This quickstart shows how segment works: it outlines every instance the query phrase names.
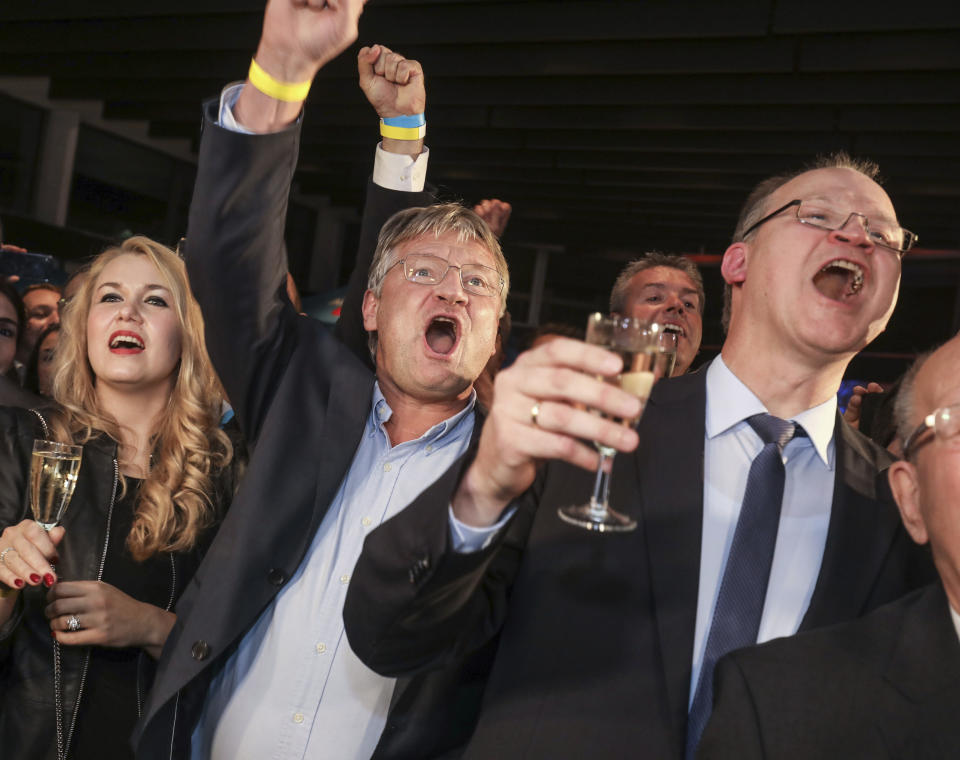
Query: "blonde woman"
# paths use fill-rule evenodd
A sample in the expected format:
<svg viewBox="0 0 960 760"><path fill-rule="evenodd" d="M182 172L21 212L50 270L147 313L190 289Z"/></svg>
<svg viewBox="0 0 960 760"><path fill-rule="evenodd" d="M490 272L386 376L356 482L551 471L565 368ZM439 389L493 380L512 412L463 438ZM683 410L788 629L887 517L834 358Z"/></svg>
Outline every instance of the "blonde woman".
<svg viewBox="0 0 960 760"><path fill-rule="evenodd" d="M144 237L134 237L98 256L63 315L53 381L54 411L41 413L0 408L0 584L0 746L17 758L131 757L128 740L153 673L153 666L174 623L173 605L194 571L232 492L237 469L231 441L219 427L222 394L205 349L201 313L189 290L183 263L172 251ZM84 445L83 459L74 497L61 525L46 533L30 517L27 483L33 439L46 438Z"/></svg>

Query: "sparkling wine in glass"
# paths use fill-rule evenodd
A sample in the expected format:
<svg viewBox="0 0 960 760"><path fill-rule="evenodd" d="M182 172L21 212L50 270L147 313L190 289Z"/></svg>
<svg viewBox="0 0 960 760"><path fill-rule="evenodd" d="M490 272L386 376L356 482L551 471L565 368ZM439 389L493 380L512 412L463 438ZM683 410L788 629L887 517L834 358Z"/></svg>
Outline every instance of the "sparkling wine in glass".
<svg viewBox="0 0 960 760"><path fill-rule="evenodd" d="M659 332L658 345L658 356L655 363L654 369L655 381L664 378L668 378L672 376L676 362L679 336L677 332L671 329L669 325L665 325Z"/></svg>
<svg viewBox="0 0 960 760"><path fill-rule="evenodd" d="M586 341L603 347L621 356L624 370L618 375L599 378L605 381L619 386L642 400L641 415L654 382L664 375L668 359L671 371L673 362L660 349L660 340L665 330L661 324L644 322L632 317L594 313L587 320ZM626 532L636 529L635 520L609 507L608 500L610 472L609 460L617 453L615 449L593 442L601 456L595 480L593 494L586 504L563 507L558 510L561 519L576 526L600 532ZM634 418L616 418L616 422L633 427L639 420L639 415Z"/></svg>
<svg viewBox="0 0 960 760"><path fill-rule="evenodd" d="M35 520L41 527L48 531L60 523L73 494L81 464L82 446L61 443L39 439L34 441L31 466L31 505Z"/></svg>

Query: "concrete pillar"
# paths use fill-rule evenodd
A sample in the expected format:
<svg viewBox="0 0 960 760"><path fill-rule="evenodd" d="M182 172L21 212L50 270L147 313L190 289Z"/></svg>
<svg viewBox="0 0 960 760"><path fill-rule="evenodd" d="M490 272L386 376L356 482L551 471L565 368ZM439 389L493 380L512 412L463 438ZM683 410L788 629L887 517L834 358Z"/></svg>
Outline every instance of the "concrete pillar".
<svg viewBox="0 0 960 760"><path fill-rule="evenodd" d="M34 196L34 215L40 220L59 226L65 225L67 217L79 129L79 115L72 111L52 110L48 112L40 149L40 157Z"/></svg>

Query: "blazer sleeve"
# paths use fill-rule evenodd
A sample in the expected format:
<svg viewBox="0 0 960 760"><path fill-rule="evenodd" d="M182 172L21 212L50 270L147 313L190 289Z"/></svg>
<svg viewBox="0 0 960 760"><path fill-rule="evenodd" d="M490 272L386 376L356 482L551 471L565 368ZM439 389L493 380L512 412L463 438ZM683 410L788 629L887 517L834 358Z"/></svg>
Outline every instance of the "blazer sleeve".
<svg viewBox="0 0 960 760"><path fill-rule="evenodd" d="M298 317L285 295L287 264L283 239L289 191L297 158L299 135L298 125L277 133L258 135L241 134L217 126L217 101L204 105L204 121L194 193L190 209L185 255L191 286L203 312L208 350L247 440L254 444L275 390L294 350Z"/></svg>
<svg viewBox="0 0 960 760"><path fill-rule="evenodd" d="M474 553L456 553L451 546L448 518L449 503L472 452L466 455L411 504L368 536L353 574L344 607L344 625L352 649L369 668L389 677L405 676L450 664L487 643L498 633L506 617L509 592L518 570L534 516L539 482L513 504L517 512L488 548Z"/></svg>
<svg viewBox="0 0 960 760"><path fill-rule="evenodd" d="M335 329L335 334L367 366L373 370L373 364L368 347L368 335L363 325L362 308L363 298L367 288L368 274L373 261L380 230L387 220L397 212L408 208L431 205L435 200L433 192L429 189L419 192L410 192L385 189L369 179L368 181L356 259L341 309L341 314Z"/></svg>
<svg viewBox="0 0 960 760"><path fill-rule="evenodd" d="M727 655L717 663L714 678L714 706L711 716L702 736L696 755L697 760L760 760L765 757L762 745L759 718L754 696L744 673L734 656Z"/></svg>

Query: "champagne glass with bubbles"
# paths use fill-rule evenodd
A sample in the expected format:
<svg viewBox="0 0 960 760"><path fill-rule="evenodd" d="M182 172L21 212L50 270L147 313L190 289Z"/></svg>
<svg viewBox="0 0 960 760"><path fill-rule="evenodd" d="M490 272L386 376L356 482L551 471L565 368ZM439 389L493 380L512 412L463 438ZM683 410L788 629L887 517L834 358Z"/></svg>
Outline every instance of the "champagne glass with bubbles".
<svg viewBox="0 0 960 760"><path fill-rule="evenodd" d="M654 382L664 376L669 376L676 356L676 336L669 338L664 337L668 332L661 323L647 322L631 317L593 313L587 320L586 341L603 347L621 356L624 370L618 375L599 378L635 395L643 401L642 412ZM610 474L610 461L616 453L615 449L593 442L601 456L596 475L593 494L586 504L562 507L558 511L560 518L573 525L598 532L625 532L634 530L638 524L632 518L609 507L608 501ZM636 417L617 419L622 425L635 426L640 418L639 413Z"/></svg>
<svg viewBox="0 0 960 760"><path fill-rule="evenodd" d="M73 494L81 464L82 446L37 439L34 442L31 465L30 498L35 521L43 528L48 531L60 523Z"/></svg>

